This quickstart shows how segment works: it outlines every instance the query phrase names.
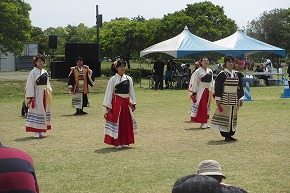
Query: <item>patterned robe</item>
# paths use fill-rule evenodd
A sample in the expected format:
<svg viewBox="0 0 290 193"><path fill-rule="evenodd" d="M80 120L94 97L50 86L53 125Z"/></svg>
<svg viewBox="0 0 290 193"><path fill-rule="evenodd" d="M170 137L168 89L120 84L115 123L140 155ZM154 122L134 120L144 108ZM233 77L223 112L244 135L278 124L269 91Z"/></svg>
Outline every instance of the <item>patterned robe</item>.
<svg viewBox="0 0 290 193"><path fill-rule="evenodd" d="M239 105L239 100L243 100L244 93L242 85L242 80L243 76L241 72L235 71L230 72L229 70L225 69L224 71L220 72L215 80L215 99L221 101L221 106L223 110L221 113L218 108L217 108L212 118L211 123L212 128L218 130L222 132L230 133L230 135L233 135L237 128L237 113L239 108L238 103Z"/></svg>
<svg viewBox="0 0 290 193"><path fill-rule="evenodd" d="M90 105L88 98L89 89L88 85L93 86L94 84L93 80L92 79L92 70L86 67L80 67L74 66L76 67L72 67L69 76L68 88L71 90L72 98L72 106L77 109L83 109L83 107L89 107Z"/></svg>
<svg viewBox="0 0 290 193"><path fill-rule="evenodd" d="M191 117L191 121L197 122L200 123L207 123L207 121L209 117L210 111L210 107L211 93L213 89L213 74L212 70L208 68L205 70L201 67L195 71L192 75L190 81L188 90L190 94L195 93L196 95L196 102L191 102L190 113Z"/></svg>
<svg viewBox="0 0 290 193"><path fill-rule="evenodd" d="M29 74L26 84L25 95L26 105L29 107L28 110L26 122L26 132L45 132L51 129L51 113L50 109L52 98L52 89L49 81L49 77L47 71L43 69L41 70L35 67ZM28 102L30 97L34 97L34 100L32 102Z"/></svg>

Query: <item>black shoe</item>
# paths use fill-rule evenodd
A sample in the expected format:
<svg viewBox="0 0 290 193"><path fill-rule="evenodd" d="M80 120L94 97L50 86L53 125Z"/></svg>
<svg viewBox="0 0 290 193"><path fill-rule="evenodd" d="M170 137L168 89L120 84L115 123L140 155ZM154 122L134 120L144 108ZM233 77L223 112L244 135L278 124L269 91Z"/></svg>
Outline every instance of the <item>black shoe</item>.
<svg viewBox="0 0 290 193"><path fill-rule="evenodd" d="M231 137L225 137L225 141L227 142L231 142Z"/></svg>
<svg viewBox="0 0 290 193"><path fill-rule="evenodd" d="M237 139L232 137L230 137L230 140L233 141L237 141Z"/></svg>
<svg viewBox="0 0 290 193"><path fill-rule="evenodd" d="M75 115L81 115L81 113L79 109L78 110L77 108L76 113L73 114Z"/></svg>
<svg viewBox="0 0 290 193"><path fill-rule="evenodd" d="M78 111L80 112L80 114L84 115L89 113L83 111L83 110Z"/></svg>

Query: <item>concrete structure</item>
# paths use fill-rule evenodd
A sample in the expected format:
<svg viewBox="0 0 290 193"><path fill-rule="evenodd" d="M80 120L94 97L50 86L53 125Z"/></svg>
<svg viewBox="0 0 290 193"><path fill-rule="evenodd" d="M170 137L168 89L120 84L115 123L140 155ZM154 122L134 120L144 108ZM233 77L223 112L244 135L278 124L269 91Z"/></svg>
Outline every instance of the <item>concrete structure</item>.
<svg viewBox="0 0 290 193"><path fill-rule="evenodd" d="M5 54L0 52L0 71L15 71L15 57L13 53L9 53Z"/></svg>

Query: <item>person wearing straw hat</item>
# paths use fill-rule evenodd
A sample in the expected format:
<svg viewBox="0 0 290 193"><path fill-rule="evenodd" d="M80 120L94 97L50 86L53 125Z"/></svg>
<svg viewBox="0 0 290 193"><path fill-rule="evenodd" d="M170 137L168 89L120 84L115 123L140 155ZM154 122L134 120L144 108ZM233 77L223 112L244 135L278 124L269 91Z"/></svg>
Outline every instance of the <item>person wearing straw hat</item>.
<svg viewBox="0 0 290 193"><path fill-rule="evenodd" d="M213 160L204 160L198 165L196 174L199 175L204 175L209 176L214 178L221 183L223 179L226 179L225 175L223 175L220 164L217 161Z"/></svg>
<svg viewBox="0 0 290 193"><path fill-rule="evenodd" d="M204 160L198 165L196 175L202 175L211 177L215 179L220 183L222 190L222 192L227 193L247 193L247 191L238 187L223 183L222 180L226 178L222 171L220 164L215 160Z"/></svg>

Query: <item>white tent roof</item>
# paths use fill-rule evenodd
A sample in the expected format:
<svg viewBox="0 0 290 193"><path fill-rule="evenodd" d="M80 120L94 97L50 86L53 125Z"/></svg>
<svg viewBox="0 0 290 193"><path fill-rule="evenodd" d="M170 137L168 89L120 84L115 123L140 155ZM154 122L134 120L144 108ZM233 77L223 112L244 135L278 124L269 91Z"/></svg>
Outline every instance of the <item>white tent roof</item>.
<svg viewBox="0 0 290 193"><path fill-rule="evenodd" d="M274 53L280 55L284 57L286 56L286 52L285 49L279 48L263 42L250 37L243 33L242 31L238 30L238 31L231 35L223 39L213 42L214 44L228 48L230 52L226 53L235 56L237 56L242 55L248 53L253 53L259 51L269 52Z"/></svg>
<svg viewBox="0 0 290 193"><path fill-rule="evenodd" d="M182 57L186 55L197 53L214 52L224 53L229 49L215 44L209 41L194 35L188 30L187 26L186 26L183 31L183 32L176 36L172 38L156 44L145 49L140 52L140 57L142 57L148 54L155 53L163 53L167 54L176 58L178 58Z"/></svg>

